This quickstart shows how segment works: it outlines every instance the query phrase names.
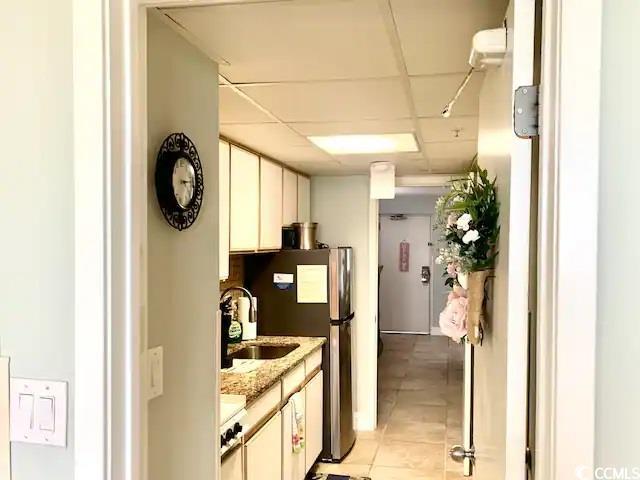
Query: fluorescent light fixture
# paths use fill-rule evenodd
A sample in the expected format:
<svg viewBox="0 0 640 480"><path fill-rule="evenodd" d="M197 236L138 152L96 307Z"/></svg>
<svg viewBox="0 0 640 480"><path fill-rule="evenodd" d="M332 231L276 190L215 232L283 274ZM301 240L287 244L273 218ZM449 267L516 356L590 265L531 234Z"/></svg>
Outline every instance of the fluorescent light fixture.
<svg viewBox="0 0 640 480"><path fill-rule="evenodd" d="M398 134L367 134L345 135L315 136L309 136L308 139L317 146L330 154L337 155L386 153L415 152L419 151L415 136L411 133L402 133Z"/></svg>

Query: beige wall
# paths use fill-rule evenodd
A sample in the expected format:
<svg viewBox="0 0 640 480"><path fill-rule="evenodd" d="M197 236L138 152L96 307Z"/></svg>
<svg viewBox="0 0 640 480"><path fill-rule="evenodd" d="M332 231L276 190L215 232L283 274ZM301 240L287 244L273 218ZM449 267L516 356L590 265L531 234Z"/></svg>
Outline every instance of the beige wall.
<svg viewBox="0 0 640 480"><path fill-rule="evenodd" d="M638 245L640 226L637 218L638 198L638 184L640 177L640 150L637 139L640 132L640 95L635 88L640 80L640 59L638 55L640 15L640 3L636 0L604 1L601 120L601 140L598 259L599 276L598 291L596 405L596 465L603 467L629 468L628 475L632 475L631 467L640 468L640 385L636 376L640 359L639 309L635 300L636 276L640 269L640 251Z"/></svg>
<svg viewBox="0 0 640 480"><path fill-rule="evenodd" d="M369 176L338 176L334 177L311 177L311 203L312 221L318 222L318 240L332 246L352 246L354 251L354 296L353 303L355 315L352 336L352 365L354 396L354 416L357 428L369 429L368 421L375 413L376 375L371 366L375 364L377 350L375 311L371 312L369 299L370 295L369 262Z"/></svg>
<svg viewBox="0 0 640 480"><path fill-rule="evenodd" d="M164 349L164 394L149 403L149 478L154 480L197 479L214 479L216 431L214 427L216 352L214 336L218 291L218 107L217 66L151 14L148 23L148 168L149 190L148 219L148 299L149 347L162 345ZM172 132L183 132L190 137L198 149L204 172L204 202L196 223L186 231L179 232L168 225L162 216L157 203L153 181L156 153L164 138Z"/></svg>
<svg viewBox="0 0 640 480"><path fill-rule="evenodd" d="M70 0L22 0L3 3L0 21L0 58L2 62L0 77L0 142L3 146L0 203L3 209L0 242L2 257L0 264L0 355L11 357L11 376L70 381L68 447L61 448L15 443L11 447L13 480L71 480L74 476L73 402L74 382L74 184L73 151L72 16Z"/></svg>

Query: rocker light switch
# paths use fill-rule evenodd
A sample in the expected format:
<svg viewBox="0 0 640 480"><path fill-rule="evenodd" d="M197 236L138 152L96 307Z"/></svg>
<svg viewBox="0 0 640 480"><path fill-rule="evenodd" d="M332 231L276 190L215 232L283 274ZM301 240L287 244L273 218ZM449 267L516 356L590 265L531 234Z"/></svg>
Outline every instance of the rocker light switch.
<svg viewBox="0 0 640 480"><path fill-rule="evenodd" d="M10 383L10 437L12 442L20 442L66 447L67 409L67 382L47 381L18 378L11 378Z"/></svg>
<svg viewBox="0 0 640 480"><path fill-rule="evenodd" d="M41 431L55 432L55 401L53 397L40 397L38 400L37 410L38 414L38 426Z"/></svg>

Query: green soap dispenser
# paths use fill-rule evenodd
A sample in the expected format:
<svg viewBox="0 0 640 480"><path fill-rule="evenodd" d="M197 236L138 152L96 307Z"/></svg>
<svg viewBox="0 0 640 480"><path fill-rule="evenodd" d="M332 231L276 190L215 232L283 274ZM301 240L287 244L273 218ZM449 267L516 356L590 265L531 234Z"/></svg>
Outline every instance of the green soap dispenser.
<svg viewBox="0 0 640 480"><path fill-rule="evenodd" d="M242 342L242 325L238 317L238 304L236 299L232 303L232 320L228 330L228 334L229 344L234 344Z"/></svg>

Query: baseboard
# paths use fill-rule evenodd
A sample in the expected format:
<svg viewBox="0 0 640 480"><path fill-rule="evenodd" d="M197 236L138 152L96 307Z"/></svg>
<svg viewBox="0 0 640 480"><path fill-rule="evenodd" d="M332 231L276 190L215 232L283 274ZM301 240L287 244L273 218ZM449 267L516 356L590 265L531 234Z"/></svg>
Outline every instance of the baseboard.
<svg viewBox="0 0 640 480"><path fill-rule="evenodd" d="M436 336L444 336L444 335L441 330L440 327L431 327L431 335Z"/></svg>

